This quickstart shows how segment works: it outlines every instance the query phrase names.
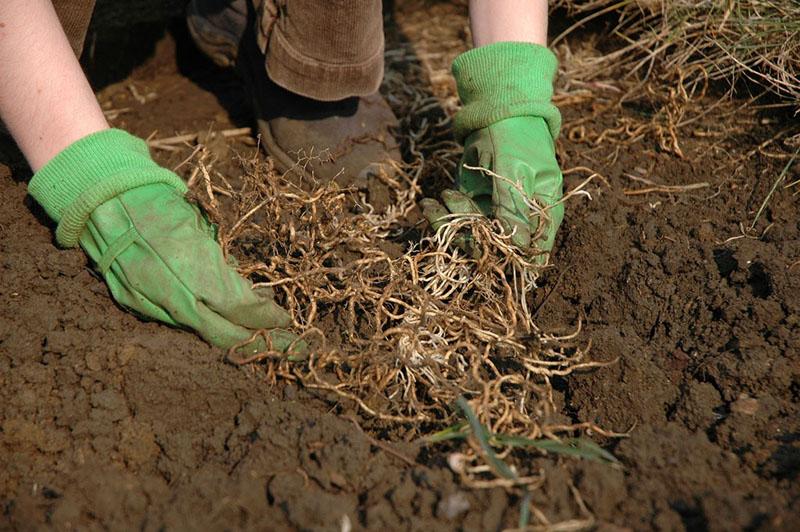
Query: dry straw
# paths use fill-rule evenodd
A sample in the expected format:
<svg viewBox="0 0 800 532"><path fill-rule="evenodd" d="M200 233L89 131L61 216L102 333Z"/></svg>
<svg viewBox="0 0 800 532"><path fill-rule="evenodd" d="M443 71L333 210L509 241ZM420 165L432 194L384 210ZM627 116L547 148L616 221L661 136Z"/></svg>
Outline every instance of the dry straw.
<svg viewBox="0 0 800 532"><path fill-rule="evenodd" d="M565 8L569 14L579 16L578 21L553 40L553 45L557 45L574 30L602 17L610 17L616 21L611 32L619 44L617 48L584 64L572 74L583 80L605 75L610 71L620 72L631 79L646 79L654 75L665 81L678 81L687 85L701 85L710 80L726 81L731 88L745 77L796 106L800 103L800 3L795 0L680 0L672 1L650 0L556 0L551 6Z"/></svg>

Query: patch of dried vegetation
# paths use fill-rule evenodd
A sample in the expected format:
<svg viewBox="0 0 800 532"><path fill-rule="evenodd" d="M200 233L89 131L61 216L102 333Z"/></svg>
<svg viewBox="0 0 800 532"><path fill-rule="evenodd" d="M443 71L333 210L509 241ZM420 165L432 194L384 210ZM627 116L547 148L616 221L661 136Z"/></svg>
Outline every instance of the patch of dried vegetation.
<svg viewBox="0 0 800 532"><path fill-rule="evenodd" d="M593 79L611 71L622 73L628 78L642 80L651 76L691 85L703 85L709 81L726 81L731 88L744 77L796 105L800 103L800 3L793 0L722 0L718 1L606 0L556 0L551 5L555 8L564 8L578 20L552 42L555 47L574 30L601 16L610 16L617 20L610 33L620 43L617 48L583 63L572 75L573 79Z"/></svg>
<svg viewBox="0 0 800 532"><path fill-rule="evenodd" d="M466 396L481 421L493 432L523 435L530 438L551 437L591 426L560 423L549 379L600 364L587 359L587 348L574 341L576 334L558 337L541 331L533 321L528 298L542 267L520 253L497 223L480 216L454 216L435 233L401 247L407 227L405 219L415 205L419 188L414 177L401 169L396 178L382 177L396 199L384 212L377 212L353 189L341 189L335 182L298 182L298 177L276 173L271 166L257 159L243 161L245 176L241 189L229 191L237 213L236 222L219 230L222 245L238 257L240 272L254 280L257 287L270 287L294 317L294 325L313 346L307 362L292 363L276 352L238 362L266 361L269 376L301 381L305 387L331 392L375 418L437 429L454 422L454 403L460 395ZM463 253L452 241L469 231L480 254L476 257Z"/></svg>

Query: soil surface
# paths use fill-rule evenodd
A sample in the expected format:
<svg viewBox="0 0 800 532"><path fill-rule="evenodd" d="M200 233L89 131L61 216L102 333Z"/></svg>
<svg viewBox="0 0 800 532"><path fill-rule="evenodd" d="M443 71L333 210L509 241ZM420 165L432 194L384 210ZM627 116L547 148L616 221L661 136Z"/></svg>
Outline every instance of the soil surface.
<svg viewBox="0 0 800 532"><path fill-rule="evenodd" d="M545 275L533 301L540 327L553 332L571 330L580 319L595 359L617 363L554 382L564 415L617 431L632 429L629 438L598 440L622 461L624 470L575 460L544 460L548 483L534 495L534 507L553 522L582 516L569 485L576 487L600 530L800 530L800 208L792 189L777 188L752 232L743 235L787 160L751 151L787 125L788 118L745 111L721 118L712 113L683 132L681 157L661 151L651 135L632 143L593 143L561 137L561 167L588 166L604 176L590 184L591 202L579 197L569 202L552 269ZM54 245L53 225L25 193L30 172L10 141L0 140L0 375L0 527L19 529L284 529L329 530L372 529L499 530L517 523L519 502L501 490L466 491L447 466L447 447L417 448L395 433L364 433L354 422L366 421L289 382L268 383L259 368L230 366L221 353L189 333L141 321L117 307L79 249L61 250ZM157 137L250 125L244 93L233 73L213 69L192 47L179 20L167 27L135 27L95 41L84 60L114 125L145 137L157 130ZM428 53L441 44L448 51L433 61L445 64L465 43L466 18L462 7L403 5L389 19L387 49L405 39L420 39ZM675 193L625 194L645 186L630 174L669 186L708 182L708 187ZM250 138L234 138L214 148L221 165L255 149ZM404 34L397 28L424 15L444 22L425 35ZM566 126L593 111L591 103L562 106ZM167 168L178 165L192 149L153 153ZM602 115L590 125L598 131L614 123ZM576 186L584 176L567 173L566 186ZM800 164L793 164L785 183L798 178ZM624 107L620 113L639 117L641 109ZM432 90L451 81L431 78Z"/></svg>

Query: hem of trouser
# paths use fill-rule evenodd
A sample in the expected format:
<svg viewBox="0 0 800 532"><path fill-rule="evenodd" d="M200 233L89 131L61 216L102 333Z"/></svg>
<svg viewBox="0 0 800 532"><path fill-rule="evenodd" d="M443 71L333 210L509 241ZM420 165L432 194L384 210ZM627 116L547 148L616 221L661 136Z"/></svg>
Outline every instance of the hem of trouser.
<svg viewBox="0 0 800 532"><path fill-rule="evenodd" d="M266 69L271 80L278 85L296 94L320 101L335 101L355 96L364 96L375 93L378 89L383 78L384 62L384 44L382 40L376 53L364 62L353 64L339 64L325 63L302 54L292 47L277 27L271 33L266 55Z"/></svg>

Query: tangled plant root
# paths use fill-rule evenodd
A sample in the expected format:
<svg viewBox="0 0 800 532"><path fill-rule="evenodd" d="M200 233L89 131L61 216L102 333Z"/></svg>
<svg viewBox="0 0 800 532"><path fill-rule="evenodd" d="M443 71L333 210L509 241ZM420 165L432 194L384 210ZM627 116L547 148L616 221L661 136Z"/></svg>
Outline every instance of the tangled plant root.
<svg viewBox="0 0 800 532"><path fill-rule="evenodd" d="M266 163L243 161L245 172L242 189L231 194L238 217L234 223L221 225L220 238L223 248L239 257L241 273L252 279L257 287L270 287L293 316L295 327L315 344L307 361L301 364L269 357L265 363L269 375L301 381L308 388L324 389L356 404L365 413L386 421L440 426L453 422L453 403L462 394L489 430L537 438L575 430L577 426L556 424L550 378L601 364L587 360L587 350L574 343L576 333L562 338L542 332L533 322L527 299L542 268L516 249L497 222L474 216L454 216L433 235L420 239L404 252L398 243L403 220L415 206L418 189L416 178L398 168L397 178L382 176L383 183L393 191L395 201L383 212L377 212L352 189L341 189L336 183L301 182L277 173ZM468 230L481 254L473 259L452 243Z"/></svg>

